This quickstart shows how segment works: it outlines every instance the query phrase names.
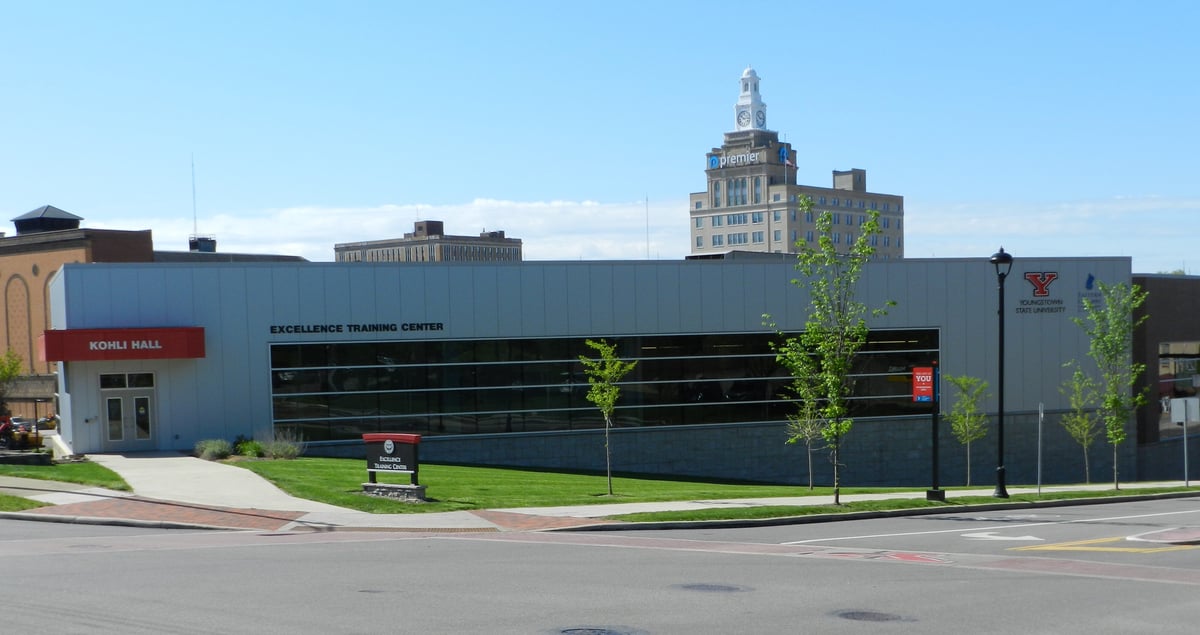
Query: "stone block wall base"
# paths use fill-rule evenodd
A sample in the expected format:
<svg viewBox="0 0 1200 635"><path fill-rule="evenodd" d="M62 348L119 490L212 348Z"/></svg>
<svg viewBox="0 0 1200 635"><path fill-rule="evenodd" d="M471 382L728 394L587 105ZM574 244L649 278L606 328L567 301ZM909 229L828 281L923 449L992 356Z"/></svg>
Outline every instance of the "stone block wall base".
<svg viewBox="0 0 1200 635"><path fill-rule="evenodd" d="M407 502L426 502L425 496L426 486L406 484L408 485L372 483L362 483L364 493L371 495L391 498Z"/></svg>

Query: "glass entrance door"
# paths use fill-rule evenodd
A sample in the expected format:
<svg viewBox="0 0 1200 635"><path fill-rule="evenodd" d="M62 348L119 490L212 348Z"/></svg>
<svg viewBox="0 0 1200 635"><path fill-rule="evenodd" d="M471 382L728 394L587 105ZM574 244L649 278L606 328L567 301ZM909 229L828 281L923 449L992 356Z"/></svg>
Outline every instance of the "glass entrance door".
<svg viewBox="0 0 1200 635"><path fill-rule="evenodd" d="M131 393L119 395L109 394L105 396L105 449L109 451L136 450L145 450L154 449L154 433L153 395Z"/></svg>

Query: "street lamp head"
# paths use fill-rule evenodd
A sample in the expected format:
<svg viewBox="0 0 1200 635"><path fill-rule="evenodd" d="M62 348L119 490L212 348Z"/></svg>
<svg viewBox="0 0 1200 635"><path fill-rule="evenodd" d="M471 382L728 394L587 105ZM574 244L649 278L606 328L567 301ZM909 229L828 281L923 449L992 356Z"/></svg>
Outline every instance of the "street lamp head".
<svg viewBox="0 0 1200 635"><path fill-rule="evenodd" d="M1006 277L1011 270L1013 259L1012 255L1004 251L1003 247L1000 247L999 251L990 257L990 261L995 267L998 278L1002 280Z"/></svg>

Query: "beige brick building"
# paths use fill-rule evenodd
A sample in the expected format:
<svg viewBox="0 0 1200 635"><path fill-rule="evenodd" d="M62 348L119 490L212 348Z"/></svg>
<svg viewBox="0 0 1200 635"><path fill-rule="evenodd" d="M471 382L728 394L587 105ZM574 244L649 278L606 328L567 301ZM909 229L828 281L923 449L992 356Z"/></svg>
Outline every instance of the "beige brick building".
<svg viewBox="0 0 1200 635"><path fill-rule="evenodd" d="M879 212L881 232L873 238L877 259L903 258L903 229L904 201L902 196L874 193L867 190L865 170L833 171L832 188L797 184L796 152L789 143L779 141L779 133L766 129L766 107L759 92L759 78L753 68L747 68L740 79L741 93L735 106L734 131L724 133L724 143L706 154L706 191L691 193L689 215L692 258L718 257L731 251L794 253L803 245L816 245L815 217L825 210L832 214L834 245L847 251L860 234L859 229L871 211ZM797 205L805 195L813 201L812 211L806 214Z"/></svg>

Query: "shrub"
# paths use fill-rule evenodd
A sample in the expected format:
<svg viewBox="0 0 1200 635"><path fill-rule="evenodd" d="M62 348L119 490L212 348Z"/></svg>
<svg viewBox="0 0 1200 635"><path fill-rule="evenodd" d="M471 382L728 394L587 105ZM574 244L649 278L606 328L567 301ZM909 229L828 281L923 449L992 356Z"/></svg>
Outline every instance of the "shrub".
<svg viewBox="0 0 1200 635"><path fill-rule="evenodd" d="M197 442L194 448L195 454L200 458L206 460L218 460L228 458L231 454L233 450L232 445L227 441L223 439L208 439Z"/></svg>
<svg viewBox="0 0 1200 635"><path fill-rule="evenodd" d="M265 453L265 449L262 443L256 440L243 440L235 443L235 451L238 455L256 458L263 457Z"/></svg>
<svg viewBox="0 0 1200 635"><path fill-rule="evenodd" d="M263 451L265 456L272 459L295 459L304 452L304 443L299 434L287 429L276 431L274 439L262 442Z"/></svg>

